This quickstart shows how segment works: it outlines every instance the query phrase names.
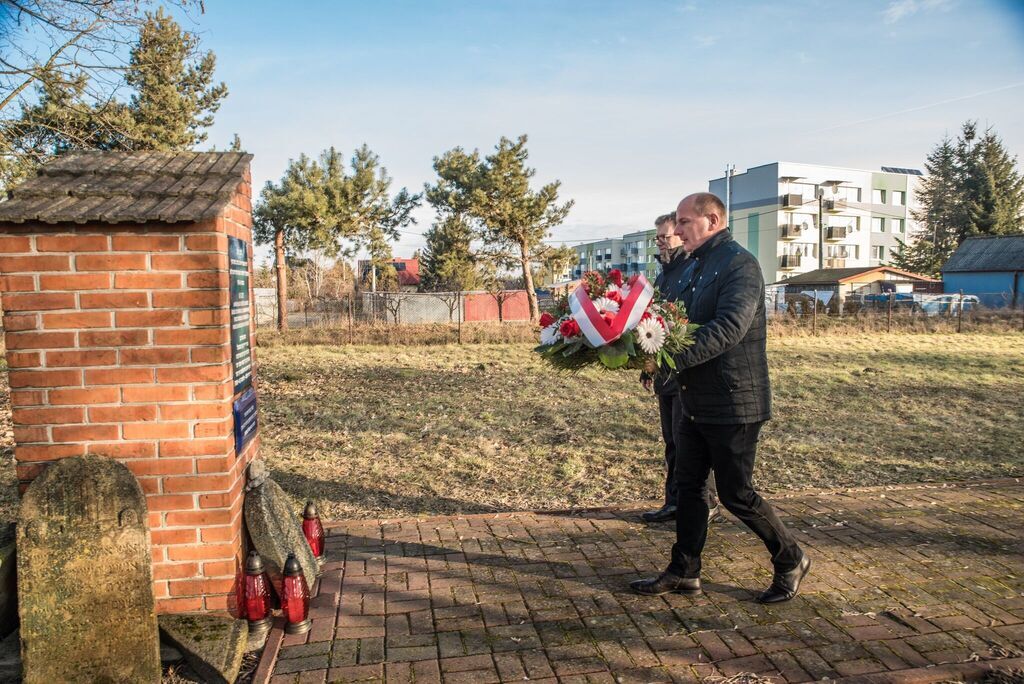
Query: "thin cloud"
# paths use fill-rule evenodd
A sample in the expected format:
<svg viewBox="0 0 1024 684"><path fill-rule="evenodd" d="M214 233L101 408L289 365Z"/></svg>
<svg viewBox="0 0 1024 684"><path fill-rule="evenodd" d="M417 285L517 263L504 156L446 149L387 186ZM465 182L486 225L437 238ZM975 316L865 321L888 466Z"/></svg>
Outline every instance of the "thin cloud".
<svg viewBox="0 0 1024 684"><path fill-rule="evenodd" d="M847 122L813 130L808 133L817 133L835 130L840 128L872 122L904 114L918 111L942 105L957 102L1024 86L1024 82L1018 82L987 90L953 98L946 99L910 108L895 111L884 114L855 121Z"/></svg>
<svg viewBox="0 0 1024 684"><path fill-rule="evenodd" d="M704 35L700 36L696 36L696 40L699 45L703 47L710 47L715 45L719 41L719 36L715 35Z"/></svg>
<svg viewBox="0 0 1024 684"><path fill-rule="evenodd" d="M888 6L883 12L884 20L886 24L894 24L905 18L909 17L919 12L925 12L935 10L944 10L949 8L951 4L951 0L892 0Z"/></svg>

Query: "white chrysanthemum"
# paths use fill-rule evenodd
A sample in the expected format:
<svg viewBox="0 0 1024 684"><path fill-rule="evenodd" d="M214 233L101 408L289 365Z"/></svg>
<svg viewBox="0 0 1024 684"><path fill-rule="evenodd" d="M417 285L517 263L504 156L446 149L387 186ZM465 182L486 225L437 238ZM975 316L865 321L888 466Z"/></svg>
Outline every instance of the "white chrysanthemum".
<svg viewBox="0 0 1024 684"><path fill-rule="evenodd" d="M604 311L612 313L617 313L619 310L619 305L615 302L605 297L601 297L593 302L595 307L600 312Z"/></svg>
<svg viewBox="0 0 1024 684"><path fill-rule="evenodd" d="M628 284L623 284L619 289L621 296L624 302L628 298L631 291L631 289Z"/></svg>
<svg viewBox="0 0 1024 684"><path fill-rule="evenodd" d="M666 331L656 319L652 317L641 321L637 326L637 333L638 341L643 351L648 354L655 354L660 351L665 341L666 335Z"/></svg>
<svg viewBox="0 0 1024 684"><path fill-rule="evenodd" d="M557 323L540 330L540 341L542 345L551 345L556 343L561 337L559 332Z"/></svg>

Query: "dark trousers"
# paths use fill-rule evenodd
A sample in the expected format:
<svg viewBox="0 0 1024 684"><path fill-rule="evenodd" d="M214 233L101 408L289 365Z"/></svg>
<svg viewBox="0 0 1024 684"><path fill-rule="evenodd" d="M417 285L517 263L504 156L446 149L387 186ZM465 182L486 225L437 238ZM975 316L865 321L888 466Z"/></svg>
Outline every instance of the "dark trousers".
<svg viewBox="0 0 1024 684"><path fill-rule="evenodd" d="M683 420L681 403L678 393L657 395L662 435L665 446L664 454L667 473L665 484L665 505L677 505L677 488L675 476L675 465L677 458L677 442L676 433L679 423ZM708 507L712 508L717 505L715 479L714 473L710 472L707 479L706 500Z"/></svg>
<svg viewBox="0 0 1024 684"><path fill-rule="evenodd" d="M763 541L769 552L776 572L785 572L796 568L803 556L800 547L769 504L752 487L752 476L759 433L763 423L732 425L715 425L695 423L684 417L676 430L677 456L674 469L678 492L676 537L669 572L682 577L699 577L701 569L701 554L707 538L708 505L705 497L706 481L710 470L715 474L720 502Z"/></svg>

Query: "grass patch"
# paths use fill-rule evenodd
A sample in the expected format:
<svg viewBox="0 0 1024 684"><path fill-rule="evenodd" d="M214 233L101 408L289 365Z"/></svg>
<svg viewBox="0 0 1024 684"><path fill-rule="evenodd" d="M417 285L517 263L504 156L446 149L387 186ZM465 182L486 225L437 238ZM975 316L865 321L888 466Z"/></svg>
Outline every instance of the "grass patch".
<svg viewBox="0 0 1024 684"><path fill-rule="evenodd" d="M528 344L419 347L276 347L260 351L261 450L282 486L298 498L315 498L329 517L381 516L603 505L658 497L662 474L656 401L641 392L634 372L586 371L576 376L554 374L539 363ZM757 471L757 483L767 491L995 477L1024 472L1024 335L867 335L835 337L788 337L769 341L776 416L764 429Z"/></svg>
<svg viewBox="0 0 1024 684"><path fill-rule="evenodd" d="M574 376L553 373L536 359L531 344L376 346L300 346L277 343L257 352L262 451L277 481L298 500L315 498L325 518L391 516L607 505L659 497L662 485L660 433L655 399L641 391L635 372L586 371ZM764 428L756 473L757 484L766 491L971 479L1024 474L1024 334L862 334L824 337L779 336L769 340L775 418ZM0 389L0 511L11 517L16 501L11 428L6 387Z"/></svg>

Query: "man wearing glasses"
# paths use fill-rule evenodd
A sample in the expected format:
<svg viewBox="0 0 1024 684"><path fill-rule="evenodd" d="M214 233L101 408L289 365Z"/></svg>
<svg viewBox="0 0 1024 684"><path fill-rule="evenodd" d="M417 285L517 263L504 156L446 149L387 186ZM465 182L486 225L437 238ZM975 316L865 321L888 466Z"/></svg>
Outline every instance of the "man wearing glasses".
<svg viewBox="0 0 1024 684"><path fill-rule="evenodd" d="M677 496L674 472L676 457L675 427L682 421L681 407L677 382L669 371L660 371L653 376L643 372L640 379L643 387L657 396L662 434L665 446L666 480L664 490L664 504L660 509L643 513L641 517L645 522L652 523L676 520ZM683 277L690 263L679 236L675 234L676 219L674 212L660 216L655 220L657 245L659 250L658 258L661 265L661 271L654 283L662 298L668 301L675 301L682 293ZM707 485L708 521L712 521L720 515L716 497L713 472L709 477Z"/></svg>

